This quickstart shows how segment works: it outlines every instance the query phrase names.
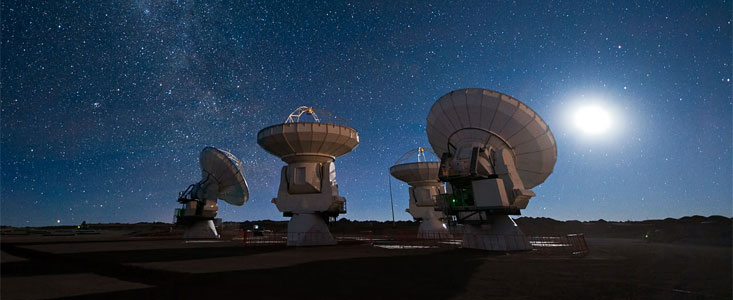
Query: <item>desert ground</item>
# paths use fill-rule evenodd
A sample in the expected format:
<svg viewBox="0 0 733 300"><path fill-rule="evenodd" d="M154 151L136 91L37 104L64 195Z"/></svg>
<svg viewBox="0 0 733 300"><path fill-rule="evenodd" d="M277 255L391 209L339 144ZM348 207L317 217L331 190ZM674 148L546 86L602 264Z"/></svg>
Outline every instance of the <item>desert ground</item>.
<svg viewBox="0 0 733 300"><path fill-rule="evenodd" d="M536 251L497 253L454 247L439 247L419 249L388 249L364 242L344 243L334 246L307 247L263 246L245 246L234 229L223 230L221 239L213 241L185 241L169 224L99 225L96 233L66 236L48 235L54 228L5 230L1 240L1 299L83 298L96 299L178 299L228 297L251 299L281 299L288 298L315 299L732 299L730 218L698 218L651 222L563 222L546 219L525 218L517 222L529 234L563 233L585 229L589 252L583 255L561 252ZM370 229L375 232L397 228L401 230L416 229L415 222L400 222L396 228L391 223L369 222L343 222L333 226L346 230ZM284 223L262 221L277 231Z"/></svg>

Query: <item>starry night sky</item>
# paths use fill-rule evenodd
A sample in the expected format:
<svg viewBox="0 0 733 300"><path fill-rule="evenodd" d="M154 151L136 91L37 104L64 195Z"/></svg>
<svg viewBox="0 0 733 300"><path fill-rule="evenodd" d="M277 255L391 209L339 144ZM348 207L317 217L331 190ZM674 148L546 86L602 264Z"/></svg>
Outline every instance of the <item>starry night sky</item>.
<svg viewBox="0 0 733 300"><path fill-rule="evenodd" d="M477 87L500 91L523 101L539 113L553 130L559 152L555 172L540 186L523 215L562 219L634 220L692 215L732 215L731 1L594 1L546 1L517 3L478 1L405 1L321 2L243 1L213 4L189 1L8 1L2 1L1 92L1 223L7 225L77 224L81 222L171 222L178 192L200 179L198 152L209 144L229 150L243 161L251 200L240 208L221 202L218 216L227 221L284 219L270 201L276 194L282 162L256 145L258 130L283 121L300 104L329 109L360 132L361 146L336 161L340 193L347 198L347 219L391 220L388 169L407 150L428 145L424 121L434 100L454 89ZM573 110L586 103L600 103L613 113L612 131L599 136L587 137L570 122ZM407 220L407 185L392 179L396 218Z"/></svg>

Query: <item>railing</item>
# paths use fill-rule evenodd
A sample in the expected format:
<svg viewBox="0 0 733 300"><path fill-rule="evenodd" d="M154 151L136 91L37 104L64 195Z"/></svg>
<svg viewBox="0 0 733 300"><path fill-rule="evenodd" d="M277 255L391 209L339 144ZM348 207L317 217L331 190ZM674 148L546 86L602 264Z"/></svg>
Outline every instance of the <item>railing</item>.
<svg viewBox="0 0 733 300"><path fill-rule="evenodd" d="M589 250L583 234L569 234L565 236L545 237L540 237L534 236L529 238L530 243L534 249L549 253L569 253L575 255L585 255L589 253Z"/></svg>
<svg viewBox="0 0 733 300"><path fill-rule="evenodd" d="M467 248L480 249L494 251L512 251L533 250L532 245L528 237L524 235L517 235L519 234L509 235L488 234L480 233L465 233L462 242L462 247Z"/></svg>
<svg viewBox="0 0 733 300"><path fill-rule="evenodd" d="M241 240L244 246L256 246L279 245L287 245L287 232L268 232L248 231L240 230L238 236L233 238L233 240Z"/></svg>
<svg viewBox="0 0 733 300"><path fill-rule="evenodd" d="M541 236L473 234L467 234L461 231L433 232L425 232L418 234L413 231L408 232L404 231L375 234L371 231L366 231L343 233L301 233L240 231L240 234L233 240L241 240L243 245L248 247L257 246L286 246L291 239L291 245L358 244L366 244L381 248L396 249L465 248L475 248L500 251L523 249L531 249L540 254L561 254L584 255L589 252L588 247L583 234L571 234L564 236Z"/></svg>
<svg viewBox="0 0 733 300"><path fill-rule="evenodd" d="M377 247L392 249L406 249L435 248L450 247L454 248L459 247L461 243L462 233L457 231L422 232L418 233L411 231L407 232L403 231L401 232L392 232L379 235L375 235L373 245Z"/></svg>
<svg viewBox="0 0 733 300"><path fill-rule="evenodd" d="M266 232L243 231L241 229L239 235L232 240L242 240L243 246L288 245L288 240L290 240L292 245L318 245L334 243L341 243L345 244L352 243L361 243L372 244L374 239L371 231L367 231L350 233L340 233L300 232Z"/></svg>

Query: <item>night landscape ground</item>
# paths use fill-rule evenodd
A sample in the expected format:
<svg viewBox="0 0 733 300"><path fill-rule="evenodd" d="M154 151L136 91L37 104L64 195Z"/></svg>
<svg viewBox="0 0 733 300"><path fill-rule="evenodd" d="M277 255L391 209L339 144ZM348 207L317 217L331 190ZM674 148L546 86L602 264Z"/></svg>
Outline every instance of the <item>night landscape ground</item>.
<svg viewBox="0 0 733 300"><path fill-rule="evenodd" d="M281 299L295 297L303 299L473 299L481 298L508 299L731 299L731 219L724 217L688 217L684 218L636 222L564 222L541 218L521 218L517 221L528 235L561 234L584 231L590 252L585 255L536 251L500 253L450 247L423 249L385 249L366 243L342 243L336 246L308 247L263 246L247 247L235 238L241 224L225 223L222 239L214 242L188 242L180 239L180 231L171 229L171 224L120 224L92 225L100 234L68 236L45 236L41 233L60 233L59 228L5 229L2 239L2 299L23 299L65 297L94 299L243 297L249 299ZM399 222L394 230L391 222L358 222L343 221L333 224L333 232L346 231L383 233L391 230L406 232L417 228L414 222ZM245 227L258 223L277 231L284 222L244 222Z"/></svg>

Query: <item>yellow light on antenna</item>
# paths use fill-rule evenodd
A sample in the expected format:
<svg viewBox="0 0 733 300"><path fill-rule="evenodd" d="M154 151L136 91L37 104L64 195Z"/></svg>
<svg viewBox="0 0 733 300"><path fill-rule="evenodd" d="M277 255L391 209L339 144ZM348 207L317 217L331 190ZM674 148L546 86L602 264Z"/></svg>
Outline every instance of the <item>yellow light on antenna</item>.
<svg viewBox="0 0 733 300"><path fill-rule="evenodd" d="M309 114L312 114L313 112L313 108L311 107L312 108L308 108L306 112Z"/></svg>
<svg viewBox="0 0 733 300"><path fill-rule="evenodd" d="M418 150L420 152L424 152L424 148L423 147L419 147Z"/></svg>

